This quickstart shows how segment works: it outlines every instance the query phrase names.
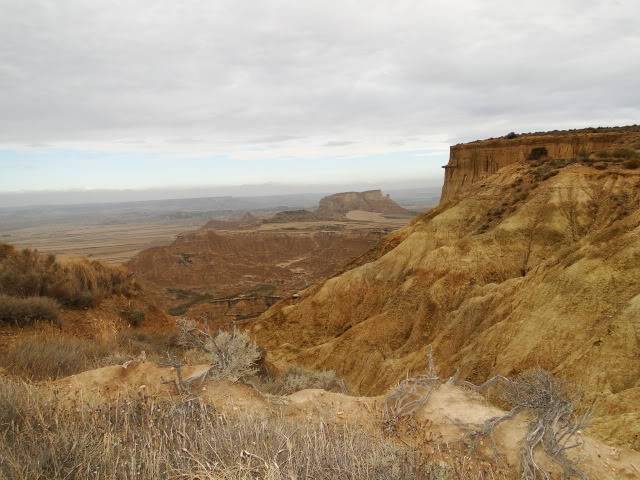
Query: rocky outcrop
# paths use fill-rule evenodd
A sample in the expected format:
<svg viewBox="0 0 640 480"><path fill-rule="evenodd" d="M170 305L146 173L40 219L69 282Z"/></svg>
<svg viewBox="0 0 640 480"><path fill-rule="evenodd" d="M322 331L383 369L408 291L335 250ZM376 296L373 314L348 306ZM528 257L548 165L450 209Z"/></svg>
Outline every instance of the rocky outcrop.
<svg viewBox="0 0 640 480"><path fill-rule="evenodd" d="M392 200L389 195L384 195L380 189L360 192L346 192L338 193L324 197L320 200L318 209L312 211L306 210L293 210L280 212L265 221L265 223L281 223L315 221L346 220L347 213L354 211L361 211L377 213L388 215L396 215L409 216L411 213Z"/></svg>
<svg viewBox="0 0 640 480"><path fill-rule="evenodd" d="M362 192L347 192L339 193L325 197L320 200L318 209L315 214L322 218L329 218L342 217L350 211L357 210L386 214L408 214L409 212L391 199L389 195L384 195L381 190L371 190Z"/></svg>
<svg viewBox="0 0 640 480"><path fill-rule="evenodd" d="M611 148L622 147L636 141L640 132L640 127L623 127L623 128L576 130L572 131L526 134L455 145L450 148L450 156L448 164L444 166L445 178L440 202L446 202L466 194L471 186L491 175L507 165L518 162L524 161L536 155L535 151L544 152L549 159L571 159Z"/></svg>

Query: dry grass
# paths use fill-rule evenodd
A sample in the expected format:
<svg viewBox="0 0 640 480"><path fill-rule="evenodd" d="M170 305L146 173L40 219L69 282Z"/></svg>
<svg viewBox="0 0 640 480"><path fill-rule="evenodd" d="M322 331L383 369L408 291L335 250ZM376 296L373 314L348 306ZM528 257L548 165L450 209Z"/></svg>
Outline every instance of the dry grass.
<svg viewBox="0 0 640 480"><path fill-rule="evenodd" d="M295 365L279 375L259 381L255 384L256 388L267 393L275 395L288 395L306 389L321 389L328 391L343 393L349 393L344 380L337 376L333 370L325 371L316 371L303 368Z"/></svg>
<svg viewBox="0 0 640 480"><path fill-rule="evenodd" d="M75 405L64 408L53 397L44 395L33 387L0 378L0 480L42 479L217 479L221 480L252 479L284 480L299 479L371 479L386 480L406 478L430 480L504 478L489 467L456 455L428 457L405 445L353 426L339 426L318 421L302 423L280 418L229 417L218 414L212 406L196 401L161 401L140 397L97 408Z"/></svg>
<svg viewBox="0 0 640 480"><path fill-rule="evenodd" d="M11 344L0 355L0 365L7 369L11 374L32 380L53 379L67 376L114 362L109 362L112 352L109 345L81 338L54 334L44 331L40 331L22 337Z"/></svg>
<svg viewBox="0 0 640 480"><path fill-rule="evenodd" d="M36 297L18 298L0 294L0 324L7 323L17 326L24 326L42 320L57 322L59 313L59 305L55 300L44 297Z"/></svg>
<svg viewBox="0 0 640 480"><path fill-rule="evenodd" d="M116 294L130 294L136 287L127 276L124 270L105 266L98 262L83 260L61 263L52 255L44 255L35 250L26 249L18 251L7 245L0 245L0 293L19 298L38 296L54 298L63 304L72 307L84 307L96 305L104 297Z"/></svg>

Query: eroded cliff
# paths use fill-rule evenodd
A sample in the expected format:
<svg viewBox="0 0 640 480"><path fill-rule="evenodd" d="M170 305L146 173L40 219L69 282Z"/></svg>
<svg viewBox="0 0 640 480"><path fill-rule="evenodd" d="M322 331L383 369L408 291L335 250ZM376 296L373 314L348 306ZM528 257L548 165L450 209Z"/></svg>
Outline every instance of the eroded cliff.
<svg viewBox="0 0 640 480"><path fill-rule="evenodd" d="M624 147L637 141L637 135L640 128L624 127L620 128L576 130L572 131L511 135L505 137L456 145L450 148L450 156L448 164L444 166L445 178L440 202L447 202L468 192L472 185L493 174L507 165L518 162L523 162L542 153L549 159L572 159L589 155L609 148Z"/></svg>
<svg viewBox="0 0 640 480"><path fill-rule="evenodd" d="M357 392L381 393L402 378L423 370L426 353L431 347L443 372L480 382L495 374L511 375L536 366L547 368L585 393L588 400L598 399L594 429L603 439L640 449L640 261L640 130L579 135L579 140L552 141L556 135L539 135L503 148L505 140L478 142L454 148L455 160L472 171L480 158L494 160L472 180L456 183L448 176L445 199L439 206L417 218L409 227L394 233L375 252L356 267L307 290L298 301L276 304L251 327L254 335L271 353L273 362L292 362L339 372ZM530 152L543 145L548 153L532 159Z"/></svg>
<svg viewBox="0 0 640 480"><path fill-rule="evenodd" d="M381 190L371 190L362 192L347 192L339 193L325 197L320 200L318 210L315 212L317 216L324 218L342 217L350 211L357 210L387 214L408 214L409 212L391 199L389 195L384 195Z"/></svg>

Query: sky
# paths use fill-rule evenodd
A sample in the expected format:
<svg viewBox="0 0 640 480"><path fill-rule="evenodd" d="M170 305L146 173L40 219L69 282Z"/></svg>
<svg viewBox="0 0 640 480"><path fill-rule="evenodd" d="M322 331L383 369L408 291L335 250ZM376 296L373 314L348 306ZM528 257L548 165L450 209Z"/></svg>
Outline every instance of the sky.
<svg viewBox="0 0 640 480"><path fill-rule="evenodd" d="M297 185L363 183L379 186L439 181L451 144L516 132L640 123L640 31L637 27L640 7L638 0L420 0L302 1L190 0L0 0L0 193L45 190L139 189L268 184Z"/></svg>

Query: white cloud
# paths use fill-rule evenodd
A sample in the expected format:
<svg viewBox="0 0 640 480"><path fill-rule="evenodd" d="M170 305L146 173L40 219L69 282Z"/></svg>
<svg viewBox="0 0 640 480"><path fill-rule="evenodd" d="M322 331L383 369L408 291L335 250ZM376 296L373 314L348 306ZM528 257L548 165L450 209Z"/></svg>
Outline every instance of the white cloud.
<svg viewBox="0 0 640 480"><path fill-rule="evenodd" d="M514 131L634 122L640 117L637 80L640 76L640 35L635 23L640 13L640 4L635 0L602 1L546 0L513 2L506 0L285 1L203 0L115 0L92 2L81 0L0 0L0 146L26 146L35 144L96 149L164 151L188 154L225 153L235 158L292 156L315 158L328 155L360 155L417 148L443 148L445 143Z"/></svg>

